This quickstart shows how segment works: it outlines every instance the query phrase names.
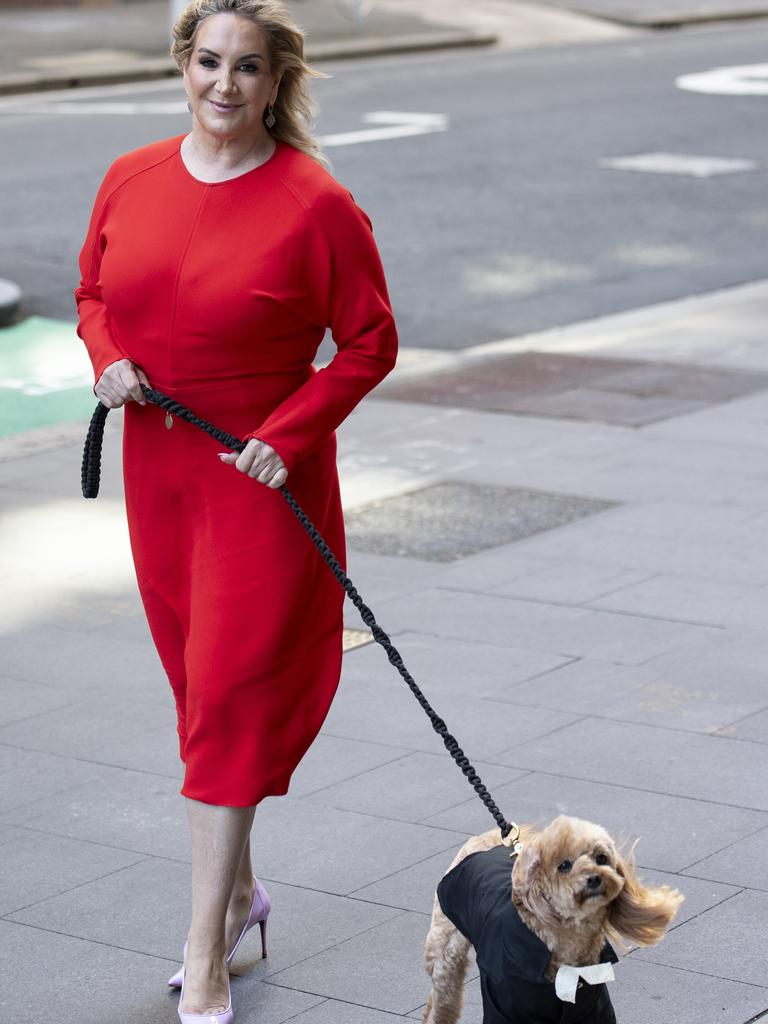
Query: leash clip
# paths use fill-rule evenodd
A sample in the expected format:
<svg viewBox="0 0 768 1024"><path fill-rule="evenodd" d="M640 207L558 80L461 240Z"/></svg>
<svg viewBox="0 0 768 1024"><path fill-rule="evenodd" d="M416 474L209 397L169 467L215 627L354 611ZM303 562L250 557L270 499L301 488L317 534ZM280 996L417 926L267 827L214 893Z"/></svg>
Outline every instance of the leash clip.
<svg viewBox="0 0 768 1024"><path fill-rule="evenodd" d="M510 848L510 857L517 855L522 851L522 844L520 841L520 827L515 823L511 823L511 828L507 835L502 837L502 844Z"/></svg>

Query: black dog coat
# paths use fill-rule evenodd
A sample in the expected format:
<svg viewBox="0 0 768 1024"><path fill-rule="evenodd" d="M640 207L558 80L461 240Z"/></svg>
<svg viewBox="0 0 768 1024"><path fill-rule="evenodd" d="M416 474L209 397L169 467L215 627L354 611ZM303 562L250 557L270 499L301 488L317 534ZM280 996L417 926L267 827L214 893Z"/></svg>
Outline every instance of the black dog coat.
<svg viewBox="0 0 768 1024"><path fill-rule="evenodd" d="M606 985L578 983L575 1003L564 1002L556 995L554 983L544 977L551 953L544 943L528 929L519 916L511 898L511 873L513 864L508 847L502 845L470 854L444 876L437 886L437 898L444 913L474 947L480 975L484 1024L617 1024ZM606 942L600 957L602 963L614 963L619 960L610 944Z"/></svg>

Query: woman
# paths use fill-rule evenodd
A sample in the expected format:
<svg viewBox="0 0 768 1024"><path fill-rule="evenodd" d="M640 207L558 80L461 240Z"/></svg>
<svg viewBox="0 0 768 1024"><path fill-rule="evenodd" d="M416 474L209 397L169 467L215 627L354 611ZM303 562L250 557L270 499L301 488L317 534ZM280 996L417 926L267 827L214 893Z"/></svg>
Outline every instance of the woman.
<svg viewBox="0 0 768 1024"><path fill-rule="evenodd" d="M308 130L310 107L302 35L277 0L192 0L177 19L171 52L181 70L192 116L192 131L127 152L111 165L98 192L80 261L82 280L75 291L81 336L93 362L96 395L109 409L124 405L123 466L127 517L137 580L150 629L174 693L192 848L192 915L182 973L181 1021L232 1020L227 963L234 946L255 921L266 922L268 897L251 872L249 837L256 805L266 796L286 794L290 777L326 718L340 678L343 592L276 488L285 481L343 563L344 533L336 467L335 428L395 364L397 337L381 263L367 216L327 170ZM244 452L223 454L206 434L144 401L139 383L152 385L248 443ZM328 325L338 349L330 364L318 372L310 365Z"/></svg>

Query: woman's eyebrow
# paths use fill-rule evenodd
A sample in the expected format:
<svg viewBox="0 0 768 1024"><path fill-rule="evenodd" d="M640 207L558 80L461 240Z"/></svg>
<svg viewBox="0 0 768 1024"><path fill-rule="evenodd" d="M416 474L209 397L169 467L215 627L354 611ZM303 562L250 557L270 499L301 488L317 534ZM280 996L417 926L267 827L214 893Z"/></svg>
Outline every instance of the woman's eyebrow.
<svg viewBox="0 0 768 1024"><path fill-rule="evenodd" d="M262 55L258 53L254 52L245 54L238 58L238 60L243 60L250 57L255 57L263 59ZM200 52L205 52L210 54L215 57L220 58L221 55L210 49L205 47L199 47Z"/></svg>

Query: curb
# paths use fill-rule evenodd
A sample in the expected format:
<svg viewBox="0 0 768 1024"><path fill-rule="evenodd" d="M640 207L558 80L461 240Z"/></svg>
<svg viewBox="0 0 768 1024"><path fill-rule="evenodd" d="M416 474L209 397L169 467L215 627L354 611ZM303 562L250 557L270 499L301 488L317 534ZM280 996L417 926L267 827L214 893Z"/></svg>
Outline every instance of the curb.
<svg viewBox="0 0 768 1024"><path fill-rule="evenodd" d="M419 33L410 35L364 39L344 40L308 45L305 57L309 63L460 48L490 46L498 43L498 35L488 32L456 32ZM171 57L140 57L121 68L87 69L69 72L14 74L0 78L0 95L9 95L39 91L124 83L175 76L180 74Z"/></svg>
<svg viewBox="0 0 768 1024"><path fill-rule="evenodd" d="M576 0L564 4L557 0L544 0L547 6L569 11L627 27L653 29L668 29L719 22L768 19L768 4L759 8L749 7L733 10L692 12L688 14L665 14L658 8L650 13L643 13L640 9L636 14L613 12L604 9L598 4L594 6L586 2L581 3Z"/></svg>

